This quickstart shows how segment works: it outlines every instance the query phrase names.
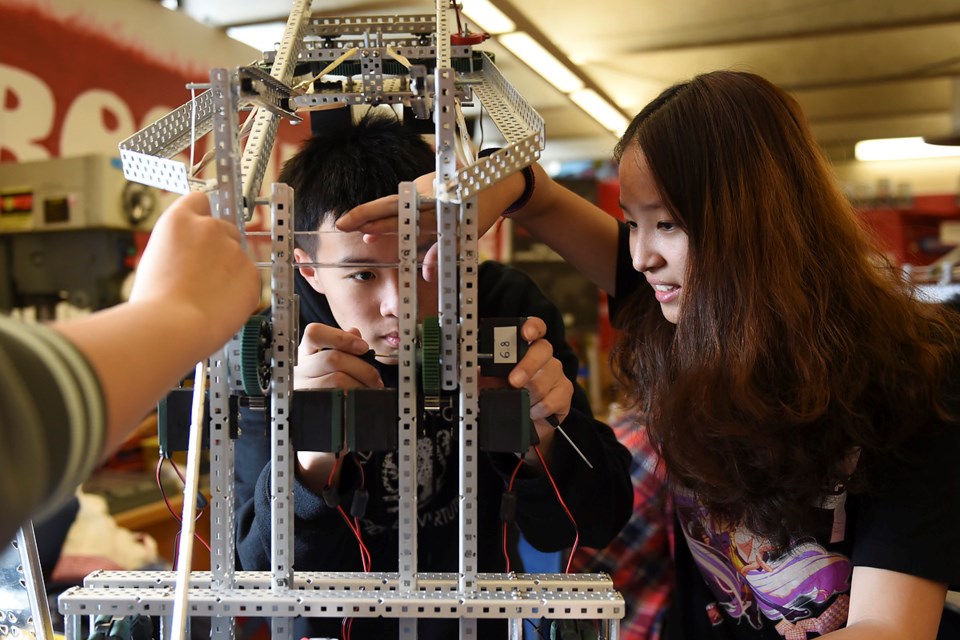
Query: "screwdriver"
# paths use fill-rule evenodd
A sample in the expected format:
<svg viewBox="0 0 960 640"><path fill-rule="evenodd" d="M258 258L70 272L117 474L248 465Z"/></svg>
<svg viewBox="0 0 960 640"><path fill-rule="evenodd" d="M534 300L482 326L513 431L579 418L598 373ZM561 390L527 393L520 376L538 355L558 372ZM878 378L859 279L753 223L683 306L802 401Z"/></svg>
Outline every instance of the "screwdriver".
<svg viewBox="0 0 960 640"><path fill-rule="evenodd" d="M558 419L555 415L551 415L546 418L547 422L557 430L566 440L587 465L590 469L594 468L585 455L562 428Z"/></svg>

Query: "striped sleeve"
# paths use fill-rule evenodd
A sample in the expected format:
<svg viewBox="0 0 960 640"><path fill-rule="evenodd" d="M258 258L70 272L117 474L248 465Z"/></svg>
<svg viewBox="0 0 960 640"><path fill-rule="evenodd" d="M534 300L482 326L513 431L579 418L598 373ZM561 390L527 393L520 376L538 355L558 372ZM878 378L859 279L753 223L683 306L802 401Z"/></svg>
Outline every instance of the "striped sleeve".
<svg viewBox="0 0 960 640"><path fill-rule="evenodd" d="M99 380L85 358L68 340L49 328L0 317L0 436L4 445L0 450L0 498L5 515L0 526L0 540L9 539L21 523L28 518L40 520L72 495L77 486L91 473L99 459L104 444L106 427L106 409Z"/></svg>

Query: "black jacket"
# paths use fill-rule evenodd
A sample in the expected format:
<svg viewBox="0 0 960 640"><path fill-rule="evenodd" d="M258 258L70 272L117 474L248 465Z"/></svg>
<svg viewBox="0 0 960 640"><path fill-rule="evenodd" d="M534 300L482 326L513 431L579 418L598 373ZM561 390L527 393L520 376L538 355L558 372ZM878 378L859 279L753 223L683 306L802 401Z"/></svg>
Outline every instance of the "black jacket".
<svg viewBox="0 0 960 640"><path fill-rule="evenodd" d="M606 425L593 419L586 393L576 383L578 360L565 339L561 314L525 274L497 263L487 262L479 266L479 318L536 316L546 321L548 338L568 377L576 384L572 409L562 426L595 467L591 471L561 436L554 437L549 467L563 498L577 522L581 546L603 547L621 530L631 514L633 494L629 473L630 455ZM418 451L418 571L454 571L458 570L458 462L456 425L437 418L421 421ZM267 570L270 566L270 539L269 454L269 415L248 411L241 417L241 436L237 445L238 560L243 570ZM364 543L370 551L373 572L397 571L396 454L389 452L345 456L340 483L344 505L350 505L351 493L361 484L358 461L363 465L363 482L369 494L368 508L360 523ZM362 571L357 540L348 529L339 513L297 481L294 490L294 571ZM571 547L575 532L545 476L524 476L522 470L513 487L517 498L516 523L529 543L543 551L556 551ZM478 570L499 573L505 570L499 514L502 493L518 459L514 454L483 453L478 458ZM296 289L300 297L300 327L316 321L336 326L326 300L297 275ZM341 619L316 618L295 623L297 636L339 636ZM355 619L353 625L353 637L395 637L396 621ZM420 638L455 637L457 620L431 620L420 624ZM396 386L397 368L376 363L386 387Z"/></svg>

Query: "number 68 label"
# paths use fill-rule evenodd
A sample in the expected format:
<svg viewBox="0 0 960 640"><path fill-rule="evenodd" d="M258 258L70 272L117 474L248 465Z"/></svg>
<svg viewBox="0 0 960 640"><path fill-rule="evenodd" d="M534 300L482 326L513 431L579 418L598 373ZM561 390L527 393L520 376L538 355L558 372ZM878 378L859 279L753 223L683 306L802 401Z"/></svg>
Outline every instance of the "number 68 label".
<svg viewBox="0 0 960 640"><path fill-rule="evenodd" d="M517 362L517 342L518 328L514 326L494 327L494 346L493 351L494 363L499 364L512 364Z"/></svg>

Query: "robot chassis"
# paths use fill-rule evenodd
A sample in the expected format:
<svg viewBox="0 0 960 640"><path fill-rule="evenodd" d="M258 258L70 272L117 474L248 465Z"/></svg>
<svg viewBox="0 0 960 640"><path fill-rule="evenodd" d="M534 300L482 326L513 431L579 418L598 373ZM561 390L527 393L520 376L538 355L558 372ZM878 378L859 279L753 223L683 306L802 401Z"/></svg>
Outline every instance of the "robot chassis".
<svg viewBox="0 0 960 640"><path fill-rule="evenodd" d="M617 639L625 605L606 574L490 574L477 572L476 482L478 394L476 297L477 273L476 196L479 191L536 161L543 146L543 123L486 56L452 36L447 0L437 0L436 15L310 18L310 0L295 0L279 49L264 55L269 74L258 66L211 70L209 89L119 145L126 179L180 193L208 187L191 178L184 164L170 158L212 130L216 155L216 185L210 192L215 215L236 223L242 234L256 204L270 204L272 340L268 375L260 382L270 399L271 422L272 542L270 572L235 571L234 448L228 417L230 394L242 386L232 342L208 359L211 539L211 571L189 571L192 531L183 534L179 571L97 571L58 598L68 640L80 640L80 617L112 616L159 616L163 639L182 636L187 616L210 617L213 640L234 638L236 616L270 617L272 638L291 638L293 617L397 617L400 639L416 639L418 617L459 618L461 638L477 638L477 618L507 619L509 639L521 639L523 619L600 620L599 638ZM292 375L297 349L298 300L293 291L293 192L286 184L274 183L266 200L258 196L280 117L296 121L300 110L380 103L405 105L421 116L433 111L437 153L437 230L439 242L439 321L442 388L459 395L460 511L460 565L457 573L419 573L417 569L416 458L416 311L418 196L411 182L400 184L399 286L410 294L401 302L398 406L399 514L399 571L395 573L293 572L291 433ZM480 100L508 143L502 150L457 170L454 144L457 106L473 94ZM290 87L298 61L327 65L325 73L352 57L359 58L362 80L358 91L299 91ZM432 81L423 66L411 65L404 91L385 91L384 72L392 63L436 58ZM198 426L192 425L185 505L196 505L196 481L189 474L197 466ZM237 112L250 104L259 107L241 152Z"/></svg>

